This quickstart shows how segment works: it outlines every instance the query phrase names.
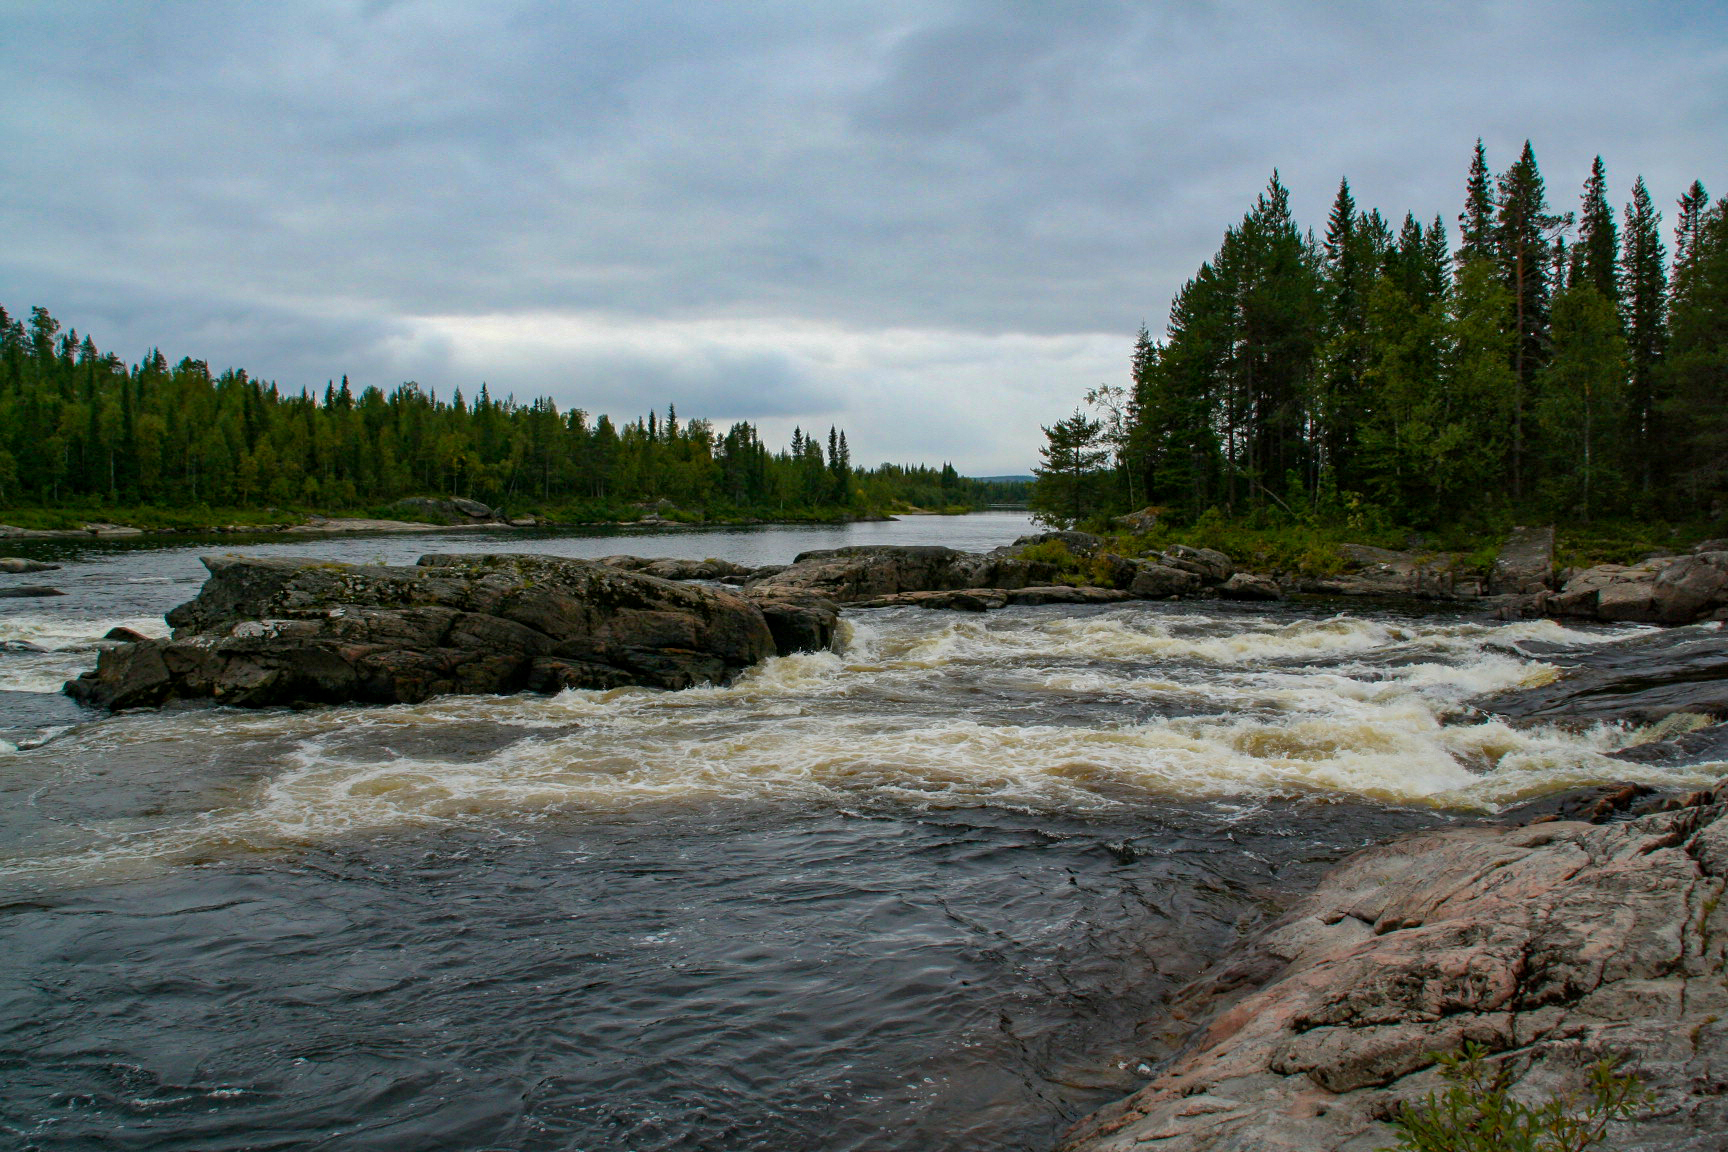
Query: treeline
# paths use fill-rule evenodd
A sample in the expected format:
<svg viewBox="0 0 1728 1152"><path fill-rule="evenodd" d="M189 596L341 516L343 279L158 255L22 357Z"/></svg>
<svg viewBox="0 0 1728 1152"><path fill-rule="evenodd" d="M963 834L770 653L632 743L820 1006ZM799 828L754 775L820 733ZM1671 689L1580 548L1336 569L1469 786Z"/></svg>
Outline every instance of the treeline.
<svg viewBox="0 0 1728 1152"><path fill-rule="evenodd" d="M492 398L484 385L470 402L458 390L446 401L409 381L387 392L368 386L356 394L345 377L318 395L281 390L238 369L213 375L206 363L187 358L171 366L159 350L130 367L37 307L25 322L0 310L0 507L111 506L344 509L380 506L408 495L467 496L514 511L596 521L628 516L631 505L664 499L684 510L712 517L842 515L900 507L980 507L1014 494L958 475L951 465L854 467L844 431L829 428L826 437L795 430L789 447L771 451L750 423L735 423L722 434L704 420L680 421L674 408L623 424L541 398L526 405Z"/></svg>
<svg viewBox="0 0 1728 1152"><path fill-rule="evenodd" d="M1728 208L1695 182L1679 202L1670 261L1661 220L1641 176L1618 218L1609 201L1605 166L1597 157L1576 213L1553 210L1531 146L1496 176L1479 140L1467 179L1455 247L1444 222L1405 215L1400 225L1356 206L1347 181L1341 183L1322 238L1298 228L1278 176L1174 300L1163 342L1142 329L1131 360L1132 387L1099 389L1088 397L1097 415L1082 411L1050 428L1034 504L1052 519L1079 520L1150 504L1183 520L1215 508L1223 516L1376 517L1382 522L1426 527L1526 515L1580 522L1605 517L1720 518L1728 488Z"/></svg>

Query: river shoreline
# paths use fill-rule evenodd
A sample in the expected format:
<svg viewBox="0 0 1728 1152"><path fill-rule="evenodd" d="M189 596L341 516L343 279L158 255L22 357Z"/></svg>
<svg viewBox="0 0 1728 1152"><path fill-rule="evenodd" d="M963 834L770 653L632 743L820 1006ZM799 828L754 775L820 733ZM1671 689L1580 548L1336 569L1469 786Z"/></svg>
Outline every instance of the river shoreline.
<svg viewBox="0 0 1728 1152"><path fill-rule="evenodd" d="M1209 1009L1191 989L1235 965L1240 991L1277 986L1258 940L1321 893L1363 844L1406 833L1506 844L1482 817L1558 788L1626 778L1661 791L1705 787L1685 757L1702 732L1496 722L1477 713L1496 692L1541 688L1551 673L1644 636L1715 636L1712 624L1671 631L1489 618L1479 601L1139 599L978 610L958 603L880 602L890 568L846 565L848 539L917 543L969 526L1006 543L1025 528L1000 522L860 525L856 534L658 535L666 553L734 552L760 569L824 543L830 552L792 579L845 592L844 645L770 660L725 686L669 693L627 688L546 696L442 696L417 704L132 712L78 723L6 761L21 796L14 843L35 844L41 888L1 932L36 980L74 980L79 1004L107 1003L101 965L68 973L34 941L89 930L127 975L121 988L166 980L214 934L242 942L213 956L201 982L246 993L232 1023L199 1016L225 1056L190 1070L164 1056L174 1005L200 1005L198 990L156 1001L109 1042L211 1112L162 1118L162 1143L263 1131L284 1107L312 1132L340 1123L402 1124L428 1147L457 1147L455 1118L427 1102L423 1120L343 1094L398 1076L387 1056L318 1057L344 1106L329 1115L281 1052L369 1051L423 1015L440 1026L410 1041L425 1057L397 1083L407 1102L465 1098L455 1080L498 1068L468 1144L546 1148L634 1133L632 1147L686 1150L715 1135L708 1116L739 1117L739 1148L953 1149L1050 1147L1070 1122L1167 1074ZM111 540L69 552L65 604L44 605L43 625L88 618L90 635L196 591L196 552ZM306 535L258 548L349 563L411 563L425 540ZM726 1074L684 1064L689 1035L653 1039L663 1020L689 1020L720 1070L764 1058L771 1078L739 1097ZM79 1132L124 1113L79 1065L43 1052L44 1085L98 1100ZM369 1022L341 1041L297 1005L322 981L355 988L346 1019ZM1608 804L1603 823L1548 821L1556 844L1586 842L1648 816ZM351 919L287 948L270 924L352 906ZM81 1015L31 1001L55 1044L76 1044ZM618 549L612 534L537 543L595 561ZM748 860L689 933L691 899ZM1240 1094L1193 1094L1196 1116L1220 1122ZM457 964L454 990L418 974L434 954ZM7 657L75 671L74 652ZM557 1089L541 1097L509 1078L515 1066ZM150 923L177 933L165 946L127 933ZM955 1021L933 1049L916 1042L935 1020ZM196 929L178 918L227 891ZM331 958L374 956L390 979ZM836 984L822 984L809 956L832 959ZM690 1106L651 1113L644 1093ZM475 551L475 533L460 531L445 548ZM788 1026L810 1062L789 1065ZM1637 734L1636 759L1606 759ZM535 536L497 533L501 552Z"/></svg>

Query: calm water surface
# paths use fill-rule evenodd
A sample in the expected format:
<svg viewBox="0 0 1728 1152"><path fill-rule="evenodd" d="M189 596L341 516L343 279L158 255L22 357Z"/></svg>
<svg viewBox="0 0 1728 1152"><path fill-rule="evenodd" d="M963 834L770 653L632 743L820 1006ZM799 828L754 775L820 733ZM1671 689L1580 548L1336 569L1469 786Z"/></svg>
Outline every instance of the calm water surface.
<svg viewBox="0 0 1728 1152"><path fill-rule="evenodd" d="M1455 614L1337 616L1332 609L1170 603L1010 609L981 616L902 610L848 613L839 651L774 659L724 688L443 698L417 706L244 712L204 708L98 717L53 694L61 680L94 663L98 636L117 623L161 634L161 612L195 593L210 550L408 563L425 552L497 550L725 558L759 564L845 543L944 543L987 549L1027 530L1023 516L996 514L834 528L580 536L459 532L405 536L27 545L7 550L64 562L58 601L1 601L0 638L44 649L0 654L0 1146L48 1150L470 1149L953 1152L1047 1148L1068 1122L1140 1083L1163 1038L1137 1030L1159 998L1347 849L1569 784L1643 773L1662 784L1691 778L1603 758L1623 733L1512 730L1467 713L1470 695L1553 675L1512 646L1524 637L1584 645L1611 636L1535 622L1493 626Z"/></svg>

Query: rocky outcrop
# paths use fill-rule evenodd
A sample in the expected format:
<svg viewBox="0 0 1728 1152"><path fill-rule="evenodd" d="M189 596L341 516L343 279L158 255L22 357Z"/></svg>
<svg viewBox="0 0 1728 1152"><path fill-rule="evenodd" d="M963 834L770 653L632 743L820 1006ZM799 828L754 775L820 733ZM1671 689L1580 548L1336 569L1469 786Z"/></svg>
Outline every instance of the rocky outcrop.
<svg viewBox="0 0 1728 1152"><path fill-rule="evenodd" d="M747 577L755 571L746 566L711 557L703 560L672 558L646 558L629 555L613 555L600 558L597 562L625 570L638 572L668 580L718 580Z"/></svg>
<svg viewBox="0 0 1728 1152"><path fill-rule="evenodd" d="M1630 565L1604 564L1581 570L1568 570L1559 591L1541 590L1509 600L1499 611L1503 618L1546 616L1616 622L1683 624L1703 619L1728 619L1728 549L1713 547L1718 541L1705 541L1690 556L1655 555Z"/></svg>
<svg viewBox="0 0 1728 1152"><path fill-rule="evenodd" d="M977 589L900 593L854 604L849 607L864 609L904 606L965 611L984 611L1015 605L1038 606L1054 604L1097 604L1116 603L1139 598L1130 591L1091 586L1050 585L1010 589Z"/></svg>
<svg viewBox="0 0 1728 1152"><path fill-rule="evenodd" d="M1236 572L1217 589L1221 597L1226 599L1256 601L1270 601L1283 599L1283 592L1279 585L1269 577L1243 572Z"/></svg>
<svg viewBox="0 0 1728 1152"><path fill-rule="evenodd" d="M749 584L751 588L807 591L842 604L873 600L902 593L958 590L975 587L1002 586L996 581L1015 578L1012 558L996 558L939 546L861 546L801 553L788 568Z"/></svg>
<svg viewBox="0 0 1728 1152"><path fill-rule="evenodd" d="M1555 539L1554 529L1552 525L1540 527L1513 527L1491 568L1486 589L1490 595L1523 594L1534 593L1552 587Z"/></svg>
<svg viewBox="0 0 1728 1152"><path fill-rule="evenodd" d="M1337 547L1344 565L1338 574L1302 579L1298 586L1302 592L1319 595L1408 597L1428 599L1470 599L1481 594L1480 582L1460 572L1457 558L1452 555L1397 551L1364 545L1345 544Z"/></svg>
<svg viewBox="0 0 1728 1152"><path fill-rule="evenodd" d="M14 557L0 557L0 573L18 574L39 572L59 569L61 565Z"/></svg>
<svg viewBox="0 0 1728 1152"><path fill-rule="evenodd" d="M1530 645L1528 652L1561 666L1561 672L1553 682L1484 698L1475 702L1482 711L1521 723L1569 722L1579 724L1610 722L1649 724L1679 712L1728 718L1728 631L1713 623L1650 633L1611 643L1556 651Z"/></svg>
<svg viewBox="0 0 1728 1152"><path fill-rule="evenodd" d="M1170 1023L1193 1028L1182 1050L1159 1064L1146 1088L1084 1121L1061 1145L1064 1152L1240 1152L1371 1152L1394 1142L1389 1117L1439 1087L1431 1055L1473 1041L1490 1049L1522 1090L1542 1097L1578 1087L1589 1064L1603 1057L1626 1058L1657 1095L1651 1108L1610 1131L1610 1147L1655 1152L1717 1149L1728 1122L1728 915L1728 807L1718 792L1705 792L1665 811L1604 825L1554 819L1526 827L1474 827L1422 833L1360 852L1326 878L1316 891L1173 999Z"/></svg>
<svg viewBox="0 0 1728 1152"><path fill-rule="evenodd" d="M167 614L173 637L120 644L103 652L96 670L66 684L67 693L84 702L111 708L151 706L175 699L209 698L240 706L333 702L415 702L443 693L498 693L638 685L671 688L722 682L781 648L762 607L729 590L688 586L589 562L544 556L460 554L423 557L416 567L359 566L297 559L206 558L210 577L196 598Z"/></svg>
<svg viewBox="0 0 1728 1152"><path fill-rule="evenodd" d="M839 608L834 602L813 593L791 589L761 588L744 590L743 597L761 612L769 628L778 655L825 650L833 646L839 622Z"/></svg>
<svg viewBox="0 0 1728 1152"><path fill-rule="evenodd" d="M1235 570L1229 558L1213 550L1176 547L1153 558L1135 559L1104 551L1100 538L1085 533L1065 532L1023 537L1012 545L981 554L940 547L872 546L806 552L781 570L763 570L746 585L752 590L791 589L814 593L836 602L861 607L885 607L904 604L977 610L1027 603L1097 603L1191 595L1225 582ZM1051 591L1060 570L1056 561L1039 558L1038 546L1057 542L1073 557L1085 553L1090 579L1085 595L1058 600Z"/></svg>
<svg viewBox="0 0 1728 1152"><path fill-rule="evenodd" d="M461 497L443 499L422 496L406 498L397 501L396 507L434 523L445 525L452 525L499 522L502 517L498 511L481 502Z"/></svg>

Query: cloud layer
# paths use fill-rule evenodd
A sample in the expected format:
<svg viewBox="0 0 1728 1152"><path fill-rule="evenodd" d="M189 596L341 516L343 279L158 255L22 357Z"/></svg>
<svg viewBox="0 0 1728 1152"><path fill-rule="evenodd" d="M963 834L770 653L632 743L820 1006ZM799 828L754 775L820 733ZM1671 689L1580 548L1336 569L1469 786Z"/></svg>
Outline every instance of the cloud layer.
<svg viewBox="0 0 1728 1152"><path fill-rule="evenodd" d="M1135 327L1159 327L1171 295L1279 167L1302 219L1319 224L1340 176L1349 175L1361 203L1452 220L1475 137L1501 166L1533 138L1556 204L1571 208L1592 156L1603 154L1619 199L1639 172L1666 202L1694 178L1728 182L1728 17L1711 4L1131 2L613 3L0 3L0 302L16 312L38 303L131 358L152 345L247 369L294 389L334 378L535 395L622 416L674 402L685 415L847 428L859 460L951 459L973 473L1024 471L1035 461L1040 425L1066 414L1089 386L1122 379Z"/></svg>

